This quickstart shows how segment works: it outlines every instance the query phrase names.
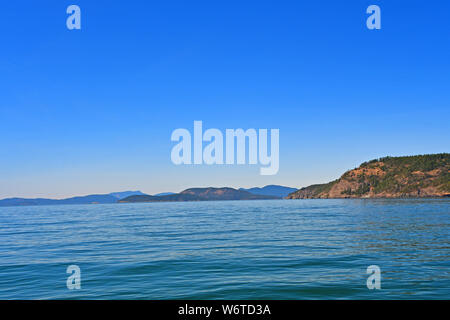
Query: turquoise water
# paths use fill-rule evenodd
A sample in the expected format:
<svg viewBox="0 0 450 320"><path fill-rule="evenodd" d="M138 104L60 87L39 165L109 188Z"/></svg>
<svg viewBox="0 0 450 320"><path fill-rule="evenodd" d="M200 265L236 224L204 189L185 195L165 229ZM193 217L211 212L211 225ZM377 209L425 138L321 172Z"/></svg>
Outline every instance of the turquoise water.
<svg viewBox="0 0 450 320"><path fill-rule="evenodd" d="M285 200L120 204L104 205L73 205L0 208L0 299L272 299L450 299L450 199L413 200ZM81 268L81 290L69 290L66 286L66 267L75 264ZM366 285L366 267L377 264L381 269L381 290L369 290Z"/></svg>

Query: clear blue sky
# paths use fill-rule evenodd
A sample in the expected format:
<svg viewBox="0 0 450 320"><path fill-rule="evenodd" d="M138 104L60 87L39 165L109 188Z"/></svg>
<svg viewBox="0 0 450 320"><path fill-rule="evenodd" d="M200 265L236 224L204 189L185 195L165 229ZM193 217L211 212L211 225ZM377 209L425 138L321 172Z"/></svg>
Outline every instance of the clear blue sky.
<svg viewBox="0 0 450 320"><path fill-rule="evenodd" d="M150 193L177 191L193 186L222 186L243 187L279 184L299 187L331 180L364 161L388 155L409 155L450 151L450 1L261 1L81 1L39 1L3 1L0 16L0 197L60 197L135 189ZM175 166L170 162L171 132L177 128L192 128L194 120L202 120L205 128L280 128L280 170L276 176L259 176L259 166ZM66 7L71 4L80 5L82 12L82 31L69 31L66 27ZM372 4L380 5L382 14L382 30L371 31L366 28L366 8Z"/></svg>

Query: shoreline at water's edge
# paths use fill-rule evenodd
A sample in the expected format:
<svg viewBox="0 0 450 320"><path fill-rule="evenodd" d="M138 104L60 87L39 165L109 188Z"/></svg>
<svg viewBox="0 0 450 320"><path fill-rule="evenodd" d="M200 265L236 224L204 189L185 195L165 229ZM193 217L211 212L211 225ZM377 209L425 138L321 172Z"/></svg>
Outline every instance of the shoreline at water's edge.
<svg viewBox="0 0 450 320"><path fill-rule="evenodd" d="M434 199L438 200L449 199L450 201L450 196L442 196L440 197L375 197L345 198L290 198L268 199L246 199L238 200L234 199L230 200L204 200L182 201L157 201L135 202L127 202L105 203L97 203L75 204L41 204L20 205L0 206L0 208L10 208L33 207L45 207L68 206L83 206L87 205L91 206L112 205L138 204L161 203L190 203L213 202L221 202L250 201L275 201L300 200L415 200Z"/></svg>

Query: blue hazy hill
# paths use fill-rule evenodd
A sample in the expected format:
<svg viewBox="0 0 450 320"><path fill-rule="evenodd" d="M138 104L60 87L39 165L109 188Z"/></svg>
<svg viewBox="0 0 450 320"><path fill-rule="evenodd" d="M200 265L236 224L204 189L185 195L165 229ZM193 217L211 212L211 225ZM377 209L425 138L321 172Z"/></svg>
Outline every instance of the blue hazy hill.
<svg viewBox="0 0 450 320"><path fill-rule="evenodd" d="M155 194L152 196L164 196L176 194L172 192L164 192L162 193Z"/></svg>
<svg viewBox="0 0 450 320"><path fill-rule="evenodd" d="M0 206L18 206L41 205L50 205L73 204L103 204L116 203L117 201L130 196L137 195L146 195L139 191L125 191L123 192L116 192L108 194L98 194L82 196L73 197L64 199L56 199L36 198L32 199L20 198L9 198L0 200Z"/></svg>
<svg viewBox="0 0 450 320"><path fill-rule="evenodd" d="M131 191L115 192L108 194L120 200L130 196L137 195L145 195L145 194L138 190L136 191Z"/></svg>
<svg viewBox="0 0 450 320"><path fill-rule="evenodd" d="M262 188L258 187L251 188L247 189L243 188L238 189L241 190L249 192L253 194L259 195L272 196L283 198L287 196L291 193L296 191L299 189L294 188L277 185L268 185Z"/></svg>

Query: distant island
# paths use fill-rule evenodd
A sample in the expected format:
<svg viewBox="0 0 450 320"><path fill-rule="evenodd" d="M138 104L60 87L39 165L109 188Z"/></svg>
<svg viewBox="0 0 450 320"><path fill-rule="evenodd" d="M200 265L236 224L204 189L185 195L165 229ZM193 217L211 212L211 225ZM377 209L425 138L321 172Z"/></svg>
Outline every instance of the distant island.
<svg viewBox="0 0 450 320"><path fill-rule="evenodd" d="M0 206L18 206L53 205L76 204L105 204L116 203L120 200L124 198L128 197L132 195L145 195L140 191L125 191L123 192L115 192L107 194L97 194L82 196L73 197L64 199L58 199L36 198L32 199L22 198L9 198L0 200Z"/></svg>
<svg viewBox="0 0 450 320"><path fill-rule="evenodd" d="M141 195L134 195L123 199L118 202L123 203L150 202L171 202L194 201L235 200L252 200L275 199L281 199L280 197L268 195L263 195L253 194L249 192L226 187L218 188L208 187L210 188L193 188L187 189L177 194L172 194L159 196Z"/></svg>
<svg viewBox="0 0 450 320"><path fill-rule="evenodd" d="M81 204L105 204L122 203L145 202L164 202L187 201L236 200L280 199L286 196L291 192L297 189L281 186L271 185L260 188L241 189L225 188L191 188L179 193L167 192L150 195L137 191L131 191L115 192L107 194L97 194L73 197L65 199L58 199L36 198L32 199L22 198L9 198L0 200L0 207L11 206L27 206L50 205Z"/></svg>
<svg viewBox="0 0 450 320"><path fill-rule="evenodd" d="M450 154L446 153L440 154L397 157L386 157L363 163L357 168L346 172L338 179L325 184L318 184L309 186L294 192L287 196L287 199L341 198L389 198L418 197L446 197L450 196Z"/></svg>

